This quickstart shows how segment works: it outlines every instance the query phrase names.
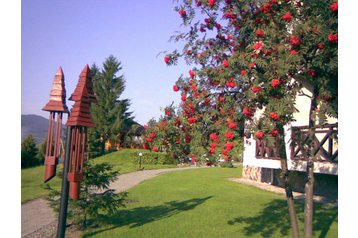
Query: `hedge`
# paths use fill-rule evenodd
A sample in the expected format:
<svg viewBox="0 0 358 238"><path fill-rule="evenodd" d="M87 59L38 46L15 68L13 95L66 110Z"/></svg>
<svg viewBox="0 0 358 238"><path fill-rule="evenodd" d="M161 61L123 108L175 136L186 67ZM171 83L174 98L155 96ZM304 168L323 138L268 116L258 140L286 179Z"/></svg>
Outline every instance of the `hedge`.
<svg viewBox="0 0 358 238"><path fill-rule="evenodd" d="M143 152L142 154L141 163L144 164L163 164L161 165L168 164L173 164L177 163L177 161L170 158L169 154L165 153L144 152ZM134 164L138 164L139 163L139 159L138 152L131 152L130 151L129 156Z"/></svg>

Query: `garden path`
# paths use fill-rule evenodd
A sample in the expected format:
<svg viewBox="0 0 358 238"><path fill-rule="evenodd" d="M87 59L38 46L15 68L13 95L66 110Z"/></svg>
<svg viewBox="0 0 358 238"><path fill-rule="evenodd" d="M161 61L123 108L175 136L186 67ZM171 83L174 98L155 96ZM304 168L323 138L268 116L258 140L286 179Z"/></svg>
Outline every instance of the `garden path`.
<svg viewBox="0 0 358 238"><path fill-rule="evenodd" d="M44 198L40 198L28 202L21 205L21 237L32 238L37 237L44 237L49 238L55 237L56 232L57 228L57 218L52 210L49 206ZM145 180L150 179L164 173L181 170L200 168L198 167L181 167L179 168L175 168L152 170L148 170L138 171L126 174L120 175L115 182L111 183L110 187L118 192L125 191L137 185ZM67 232L66 237L76 237L75 232Z"/></svg>

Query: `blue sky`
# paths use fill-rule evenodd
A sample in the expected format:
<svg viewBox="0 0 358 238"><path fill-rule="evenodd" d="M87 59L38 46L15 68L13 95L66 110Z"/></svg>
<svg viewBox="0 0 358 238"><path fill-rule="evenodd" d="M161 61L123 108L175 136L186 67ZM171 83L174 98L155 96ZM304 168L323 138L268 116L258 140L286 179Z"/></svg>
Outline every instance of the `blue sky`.
<svg viewBox="0 0 358 238"><path fill-rule="evenodd" d="M169 42L169 38L175 31L180 29L181 20L178 14L173 10L175 4L172 0L140 1L112 0L101 1L97 0L60 1L33 0L21 2L21 71L21 114L36 114L47 117L48 113L41 110L49 99L49 94L54 76L60 65L64 70L67 98L72 93L76 85L80 73L85 65L95 63L100 67L105 59L111 54L121 61L126 82L126 89L120 98L130 98L132 104L130 109L138 122L143 124L153 117L158 118L161 114L160 107L168 105L173 101L179 102L179 94L172 91L172 86L181 73L187 74L189 67L183 62L177 66L167 67L163 60L164 54L157 56L160 52L182 47L177 43ZM67 100L67 105L71 108L72 102Z"/></svg>

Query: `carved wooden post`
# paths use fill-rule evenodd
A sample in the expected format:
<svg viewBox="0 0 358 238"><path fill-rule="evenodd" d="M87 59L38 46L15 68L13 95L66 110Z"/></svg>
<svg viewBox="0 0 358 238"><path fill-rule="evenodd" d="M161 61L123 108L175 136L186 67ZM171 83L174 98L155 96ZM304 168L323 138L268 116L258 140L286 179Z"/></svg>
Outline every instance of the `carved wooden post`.
<svg viewBox="0 0 358 238"><path fill-rule="evenodd" d="M45 173L44 182L51 180L56 174L56 167L58 163L58 157L60 153L60 144L62 128L62 121L63 113L68 113L68 109L66 105L66 94L64 80L64 76L61 66L55 75L50 94L50 99L48 103L44 107L42 110L51 112L50 113L48 131L46 151L45 164ZM57 114L57 120L55 119Z"/></svg>
<svg viewBox="0 0 358 238"><path fill-rule="evenodd" d="M67 131L66 154L64 164L64 170L62 184L60 210L58 222L57 237L60 238L65 238L68 200L68 194L75 200L79 200L79 194L80 182L83 178L84 155L86 147L87 137L87 127L94 127L90 114L89 107L91 102L97 102L92 88L91 73L87 64L81 73L75 90L69 99L75 102L70 115L67 121Z"/></svg>
<svg viewBox="0 0 358 238"><path fill-rule="evenodd" d="M68 172L68 180L70 183L69 195L75 200L78 200L79 196L80 182L83 178L84 171L83 170L85 155L86 146L87 140L87 127L94 127L94 124L91 118L90 111L90 103L96 102L92 87L91 76L89 67L86 65L81 74L78 83L74 92L69 99L76 102L71 110L71 113L66 125L71 127L71 135L70 156Z"/></svg>

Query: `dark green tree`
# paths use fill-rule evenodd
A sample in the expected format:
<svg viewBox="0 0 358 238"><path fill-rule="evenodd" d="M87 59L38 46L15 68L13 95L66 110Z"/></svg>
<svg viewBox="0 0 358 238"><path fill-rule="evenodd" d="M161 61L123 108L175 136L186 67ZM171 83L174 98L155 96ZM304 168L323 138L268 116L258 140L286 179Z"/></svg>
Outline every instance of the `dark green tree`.
<svg viewBox="0 0 358 238"><path fill-rule="evenodd" d="M132 116L132 112L128 112L130 105L130 100L128 99L124 99L122 100L118 100L117 103L119 104L119 108L120 108L117 114L117 116L113 126L114 131L116 131L116 137L115 139L121 142L121 145L125 140L133 125L138 124L134 121L134 117Z"/></svg>
<svg viewBox="0 0 358 238"><path fill-rule="evenodd" d="M91 134L96 138L92 138L101 144L100 150L103 154L105 148L105 144L108 140L112 142L119 139L120 143L123 136L133 120L132 113L128 111L130 104L130 99L119 99L125 88L125 81L124 76L119 73L122 69L121 62L111 55L104 61L102 69L99 69L94 63L91 68L93 76L93 87L98 103L91 105L91 114L96 126L95 129L96 133Z"/></svg>
<svg viewBox="0 0 358 238"><path fill-rule="evenodd" d="M79 201L69 200L68 217L69 222L81 229L83 229L89 226L94 226L99 225L100 221L101 215L106 214L111 214L117 211L121 207L125 207L125 199L127 196L127 192L117 193L114 190L109 188L110 183L115 181L118 175L118 171L113 171L113 166L107 163L94 164L86 161L84 172L84 179L81 183L80 192L80 196ZM50 201L50 206L57 212L59 211L60 201L60 192L50 187L51 191L47 199ZM63 177L60 173L59 177Z"/></svg>
<svg viewBox="0 0 358 238"><path fill-rule="evenodd" d="M40 164L43 164L45 160L46 154L47 141L47 137L45 138L44 138L43 142L39 145L37 155L37 159L38 159Z"/></svg>
<svg viewBox="0 0 358 238"><path fill-rule="evenodd" d="M35 141L32 135L28 135L21 144L21 167L24 168L38 165L41 163L40 162L37 157L38 147L37 149Z"/></svg>
<svg viewBox="0 0 358 238"><path fill-rule="evenodd" d="M103 145L100 134L99 133L96 129L97 128L90 128L88 131L88 135L87 152L87 158L94 158L100 156L102 152L102 145Z"/></svg>

